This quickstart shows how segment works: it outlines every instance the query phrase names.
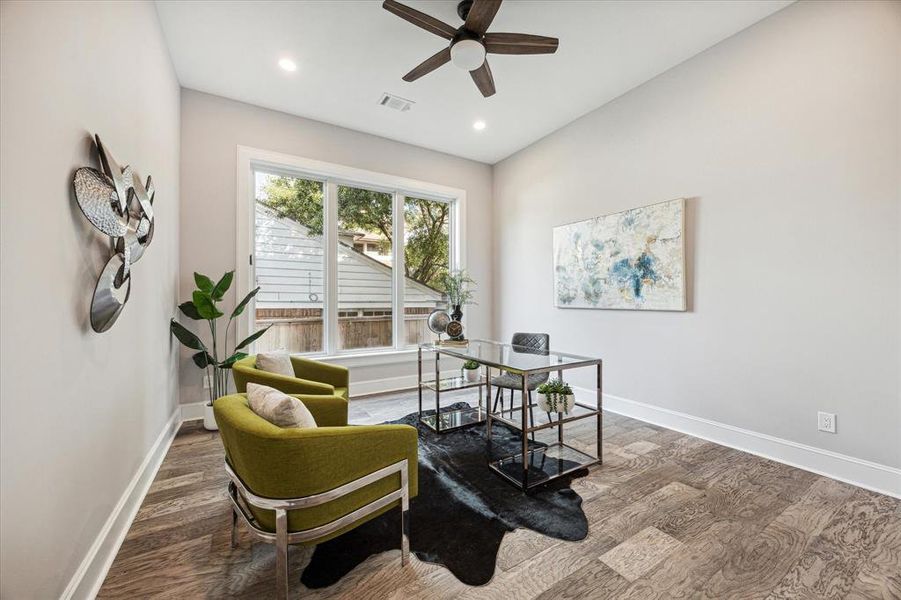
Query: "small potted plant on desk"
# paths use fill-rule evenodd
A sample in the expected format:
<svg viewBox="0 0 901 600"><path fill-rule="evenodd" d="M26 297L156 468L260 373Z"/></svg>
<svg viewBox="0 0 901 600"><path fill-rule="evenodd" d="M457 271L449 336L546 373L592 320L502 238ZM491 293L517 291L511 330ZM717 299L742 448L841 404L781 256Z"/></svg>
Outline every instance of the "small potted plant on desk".
<svg viewBox="0 0 901 600"><path fill-rule="evenodd" d="M574 395L571 386L562 380L552 379L539 385L537 389L538 397L537 403L540 409L548 413L568 413L574 408Z"/></svg>
<svg viewBox="0 0 901 600"><path fill-rule="evenodd" d="M468 360L463 363L462 369L465 381L470 383L478 381L480 374L479 369L480 367L479 363L473 360Z"/></svg>

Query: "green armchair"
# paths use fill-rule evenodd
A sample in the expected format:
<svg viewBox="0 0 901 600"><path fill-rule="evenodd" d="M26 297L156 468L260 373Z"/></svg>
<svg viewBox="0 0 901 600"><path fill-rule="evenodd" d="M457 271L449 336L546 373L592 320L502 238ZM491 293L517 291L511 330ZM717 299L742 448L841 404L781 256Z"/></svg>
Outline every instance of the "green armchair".
<svg viewBox="0 0 901 600"><path fill-rule="evenodd" d="M296 377L290 377L256 369L256 356L252 355L235 362L232 369L236 390L241 393L246 392L246 383L254 383L275 388L287 394L338 395L348 400L349 374L347 367L334 365L296 356L290 357Z"/></svg>
<svg viewBox="0 0 901 600"><path fill-rule="evenodd" d="M409 499L418 493L417 430L405 425L347 426L347 399L337 395L295 395L310 410L319 427L309 429L281 428L256 415L249 407L245 394L234 394L214 400L214 412L226 454L226 470L230 479L229 494L233 504L232 545L236 544L236 523L241 517L256 537L276 545L276 581L278 598L286 598L288 590L288 544L317 544L338 536L395 507L401 508L401 561L405 565L409 551Z"/></svg>

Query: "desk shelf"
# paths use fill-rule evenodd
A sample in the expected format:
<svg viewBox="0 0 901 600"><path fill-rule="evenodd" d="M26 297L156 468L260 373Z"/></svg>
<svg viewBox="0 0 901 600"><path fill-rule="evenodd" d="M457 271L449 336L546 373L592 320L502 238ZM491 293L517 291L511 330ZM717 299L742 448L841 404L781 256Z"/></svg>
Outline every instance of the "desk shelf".
<svg viewBox="0 0 901 600"><path fill-rule="evenodd" d="M590 455L562 442L558 442L545 446L538 446L531 448L528 452L527 470L523 464L522 453L489 462L489 468L515 485L525 490L599 463L599 458Z"/></svg>
<svg viewBox="0 0 901 600"><path fill-rule="evenodd" d="M486 411L482 406L470 407L457 410L449 410L436 414L424 414L420 417L420 421L435 432L444 432L480 424L485 422L487 415Z"/></svg>
<svg viewBox="0 0 901 600"><path fill-rule="evenodd" d="M433 379L422 381L422 386L433 391L438 390L442 392L452 391L471 388L485 385L486 381L484 376L480 376L476 381L468 381L464 376L455 376L441 379L437 381Z"/></svg>

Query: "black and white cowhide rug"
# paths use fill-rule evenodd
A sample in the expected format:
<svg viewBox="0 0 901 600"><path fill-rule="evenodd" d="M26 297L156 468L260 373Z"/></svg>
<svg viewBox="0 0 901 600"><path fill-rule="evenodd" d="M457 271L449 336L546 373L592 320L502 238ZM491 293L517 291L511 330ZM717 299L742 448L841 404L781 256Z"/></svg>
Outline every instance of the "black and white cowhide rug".
<svg viewBox="0 0 901 600"><path fill-rule="evenodd" d="M586 538L588 528L581 497L569 487L572 479L586 475L587 470L582 470L524 493L488 469L489 455L485 425L439 434L418 423L417 414L413 413L391 423L413 424L419 430L419 493L411 502L410 547L419 559L446 566L461 582L471 585L484 585L493 577L498 549L505 534L519 528L528 528L557 539L575 541ZM322 588L334 584L371 555L400 548L400 515L398 510L392 510L339 537L317 546L300 580L309 588ZM521 438L505 426L494 423L491 455L496 458L514 455L521 447ZM446 408L450 410L464 405L458 404Z"/></svg>

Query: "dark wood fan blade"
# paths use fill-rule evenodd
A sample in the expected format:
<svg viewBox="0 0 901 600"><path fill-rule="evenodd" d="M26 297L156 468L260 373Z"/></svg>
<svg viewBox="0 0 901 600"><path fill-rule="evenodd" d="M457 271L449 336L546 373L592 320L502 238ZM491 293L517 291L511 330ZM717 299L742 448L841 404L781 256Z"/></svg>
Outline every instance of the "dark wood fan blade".
<svg viewBox="0 0 901 600"><path fill-rule="evenodd" d="M403 77L404 81L411 82L429 73L447 63L451 60L451 56L450 47L444 49L422 62Z"/></svg>
<svg viewBox="0 0 901 600"><path fill-rule="evenodd" d="M474 0L465 21L464 27L469 30L480 35L485 34L494 18L501 4L501 0Z"/></svg>
<svg viewBox="0 0 901 600"><path fill-rule="evenodd" d="M393 0L384 0L383 4L383 8L409 22L425 30L440 36L450 41L457 32L456 28L424 13Z"/></svg>
<svg viewBox="0 0 901 600"><path fill-rule="evenodd" d="M529 34L509 33L492 33L485 34L483 40L487 53L504 54L548 54L556 52L559 42L557 38Z"/></svg>
<svg viewBox="0 0 901 600"><path fill-rule="evenodd" d="M471 77L484 97L488 97L494 95L496 90L492 74L488 62L486 60L481 67L470 72Z"/></svg>

